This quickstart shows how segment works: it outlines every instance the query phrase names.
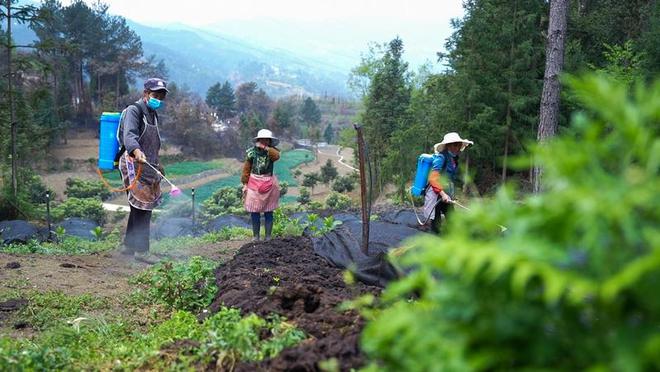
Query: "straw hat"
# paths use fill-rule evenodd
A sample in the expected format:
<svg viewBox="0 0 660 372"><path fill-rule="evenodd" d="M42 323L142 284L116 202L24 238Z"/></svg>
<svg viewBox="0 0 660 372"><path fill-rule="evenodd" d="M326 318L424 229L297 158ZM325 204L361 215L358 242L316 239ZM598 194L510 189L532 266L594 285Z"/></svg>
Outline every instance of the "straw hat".
<svg viewBox="0 0 660 372"><path fill-rule="evenodd" d="M258 139L271 139L271 146L275 146L279 143L279 139L273 136L273 134L270 130L266 129L262 129L258 131L257 135L254 139L255 143Z"/></svg>
<svg viewBox="0 0 660 372"><path fill-rule="evenodd" d="M462 151L469 145L473 145L475 142L465 139L461 138L458 133L454 132L450 132L445 135L442 142L435 144L433 148L435 152L442 152L447 144L455 143L459 142L463 144L462 145L460 151Z"/></svg>

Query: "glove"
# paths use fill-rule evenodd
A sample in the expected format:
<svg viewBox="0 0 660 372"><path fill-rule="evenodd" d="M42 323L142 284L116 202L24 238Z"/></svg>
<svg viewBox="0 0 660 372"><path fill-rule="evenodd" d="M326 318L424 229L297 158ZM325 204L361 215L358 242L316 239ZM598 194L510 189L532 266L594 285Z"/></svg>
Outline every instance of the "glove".
<svg viewBox="0 0 660 372"><path fill-rule="evenodd" d="M440 191L439 197L440 196L443 202L447 203L451 203L452 201L450 196L443 191Z"/></svg>
<svg viewBox="0 0 660 372"><path fill-rule="evenodd" d="M147 162L147 159L145 154L139 149L135 149L133 152L133 158L137 161L143 163Z"/></svg>

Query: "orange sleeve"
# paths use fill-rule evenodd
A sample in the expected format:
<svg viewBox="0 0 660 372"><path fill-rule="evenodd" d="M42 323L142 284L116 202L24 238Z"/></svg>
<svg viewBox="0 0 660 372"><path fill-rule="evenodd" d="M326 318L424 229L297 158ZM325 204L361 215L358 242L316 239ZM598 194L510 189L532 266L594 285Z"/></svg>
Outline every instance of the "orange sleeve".
<svg viewBox="0 0 660 372"><path fill-rule="evenodd" d="M251 170L252 162L249 160L245 160L241 176L241 183L243 184L247 184L248 182Z"/></svg>
<svg viewBox="0 0 660 372"><path fill-rule="evenodd" d="M429 175L428 180L428 181L430 185L436 193L440 193L443 189L441 181L440 171L432 170Z"/></svg>
<svg viewBox="0 0 660 372"><path fill-rule="evenodd" d="M267 150L270 160L274 162L275 161L279 160L280 156L280 151L277 149L273 147L268 147L268 150Z"/></svg>

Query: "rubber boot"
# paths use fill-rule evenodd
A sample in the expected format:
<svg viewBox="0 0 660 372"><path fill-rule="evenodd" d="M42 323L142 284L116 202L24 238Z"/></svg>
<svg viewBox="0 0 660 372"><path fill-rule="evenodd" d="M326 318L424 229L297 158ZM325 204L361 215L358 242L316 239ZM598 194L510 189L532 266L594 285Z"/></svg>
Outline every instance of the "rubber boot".
<svg viewBox="0 0 660 372"><path fill-rule="evenodd" d="M265 240L271 240L272 231L273 225L273 221L271 220L266 220L265 223Z"/></svg>
<svg viewBox="0 0 660 372"><path fill-rule="evenodd" d="M260 230L261 226L260 219L260 214L258 213L251 213L252 228L253 234L253 241L257 241L260 240Z"/></svg>

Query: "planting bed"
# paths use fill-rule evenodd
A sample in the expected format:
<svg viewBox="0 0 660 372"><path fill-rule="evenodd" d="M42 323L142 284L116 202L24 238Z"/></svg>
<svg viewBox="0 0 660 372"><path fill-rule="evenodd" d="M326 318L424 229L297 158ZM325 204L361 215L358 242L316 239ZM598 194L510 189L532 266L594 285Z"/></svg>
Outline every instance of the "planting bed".
<svg viewBox="0 0 660 372"><path fill-rule="evenodd" d="M379 288L358 283L350 287L344 283L342 270L331 265L324 259L314 253L311 241L305 237L278 239L266 242L255 242L244 245L232 260L216 270L216 278L219 289L217 297L211 306L211 313L217 312L222 305L240 308L245 313L253 312L265 317L273 313L280 314L308 334L309 338L296 347L284 350L276 358L257 364L244 364L237 366L237 370L248 371L258 370L295 371L310 371L319 370L318 363L327 359L336 358L342 370L360 367L365 361L358 345L359 335L364 322L355 311L342 312L337 308L342 302L368 292L379 293Z"/></svg>

